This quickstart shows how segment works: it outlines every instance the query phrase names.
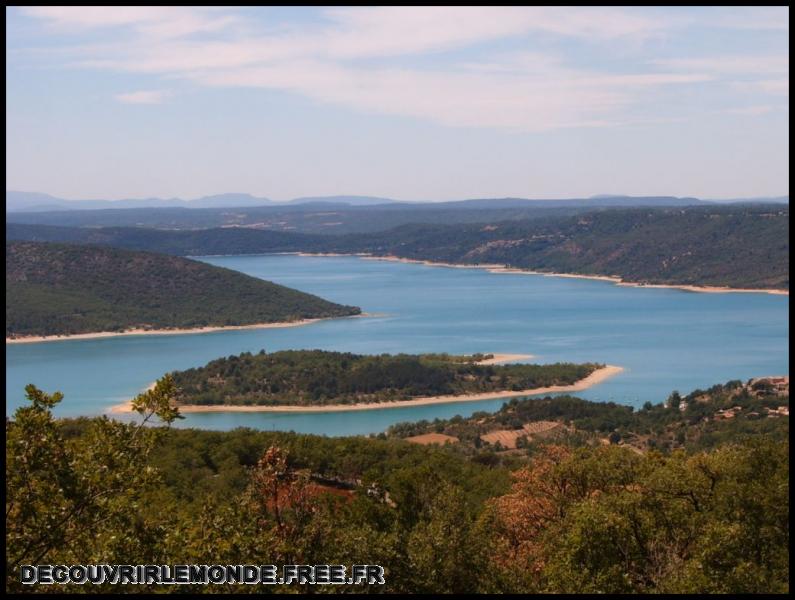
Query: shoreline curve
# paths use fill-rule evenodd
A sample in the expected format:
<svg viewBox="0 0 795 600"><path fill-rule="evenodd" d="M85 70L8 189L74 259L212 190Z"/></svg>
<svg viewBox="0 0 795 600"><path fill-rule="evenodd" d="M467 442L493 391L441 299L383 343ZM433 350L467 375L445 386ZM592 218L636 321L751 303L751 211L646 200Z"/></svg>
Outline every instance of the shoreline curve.
<svg viewBox="0 0 795 600"><path fill-rule="evenodd" d="M606 365L573 384L549 386L515 391L509 390L456 395L422 397L404 401L310 406L289 405L275 406L240 406L218 405L183 405L178 407L182 414L200 413L239 412L247 413L256 412L279 413L311 413L344 412L408 407L450 403L513 398L551 393L581 391L598 384L624 371L623 367L612 365ZM131 413L131 400L111 407L106 411L110 414L120 414ZM515 357L528 355L507 355Z"/></svg>
<svg viewBox="0 0 795 600"><path fill-rule="evenodd" d="M656 284L627 281L618 276L577 274L540 271L510 267L503 264L446 263L427 260L404 258L390 255L386 256L379 256L363 253L353 253L349 254L293 252L279 254L289 254L308 257L333 257L352 256L367 260L376 260L438 267L468 269L483 269L491 273L506 274L535 275L554 277L597 280L611 282L618 286L657 289L676 289L684 291L703 293L765 293L773 295L789 295L789 290L774 288L735 288L724 286L704 286L689 284Z"/></svg>
<svg viewBox="0 0 795 600"><path fill-rule="evenodd" d="M113 337L153 335L181 335L210 333L224 331L294 327L308 325L318 322L341 319L369 317L374 315L364 312L359 314L336 317L326 317L303 319L288 321L228 326L208 326L193 328L156 329L131 329L119 332L94 332L75 334L32 336L6 337L6 344L35 343L58 341L97 339Z"/></svg>

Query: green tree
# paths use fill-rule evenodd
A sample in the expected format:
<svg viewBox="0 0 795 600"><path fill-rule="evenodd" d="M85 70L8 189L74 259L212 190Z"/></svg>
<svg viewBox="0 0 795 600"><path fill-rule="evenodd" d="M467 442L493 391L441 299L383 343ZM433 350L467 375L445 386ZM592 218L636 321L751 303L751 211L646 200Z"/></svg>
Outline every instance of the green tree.
<svg viewBox="0 0 795 600"><path fill-rule="evenodd" d="M546 563L544 572L549 592L579 591L597 593L742 593L787 592L788 585L788 447L763 440L736 445L728 445L712 452L688 456L680 450L666 456L652 452L644 457L632 482L611 489L600 485L590 497L573 505L564 518L545 532Z"/></svg>
<svg viewBox="0 0 795 600"><path fill-rule="evenodd" d="M468 510L461 490L449 484L443 484L423 511L421 519L408 536L407 551L414 578L415 592L424 593L472 593L479 589L481 581L488 572L485 544L474 536L475 526L472 514Z"/></svg>
<svg viewBox="0 0 795 600"><path fill-rule="evenodd" d="M64 396L59 392L50 395L31 385L25 386L29 405L19 408L6 425L6 586L8 590L20 590L19 567L24 564L128 563L152 557L160 532L151 530L146 507L141 504L142 494L159 480L156 470L147 464L147 459L155 444L158 430L146 426L156 416L169 426L180 414L171 406L176 391L172 380L168 377L159 380L153 389L137 397L132 404L143 419L140 423L125 424L103 417L91 420L83 436L66 439L59 421L53 419L52 410Z"/></svg>

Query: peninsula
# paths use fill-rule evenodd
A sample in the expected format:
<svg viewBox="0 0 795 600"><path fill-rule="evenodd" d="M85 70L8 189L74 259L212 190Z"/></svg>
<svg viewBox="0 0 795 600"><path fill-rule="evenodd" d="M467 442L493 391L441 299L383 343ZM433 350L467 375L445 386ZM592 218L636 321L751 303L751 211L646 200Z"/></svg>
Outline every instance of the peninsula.
<svg viewBox="0 0 795 600"><path fill-rule="evenodd" d="M561 363L546 365L501 363L531 359L532 355L510 354L481 354L458 356L442 354L369 356L314 350L239 355L213 361L204 367L172 373L180 392L178 406L181 412L342 412L519 397L529 395L583 390L621 372L621 367L592 363L581 364ZM128 402L111 408L110 413L130 412Z"/></svg>
<svg viewBox="0 0 795 600"><path fill-rule="evenodd" d="M124 335L198 333L227 329L278 327L308 324L324 318L353 316L362 313L358 307L340 305L306 293L230 270L179 257L99 246L27 242L9 242L6 246L6 342L30 342Z"/></svg>

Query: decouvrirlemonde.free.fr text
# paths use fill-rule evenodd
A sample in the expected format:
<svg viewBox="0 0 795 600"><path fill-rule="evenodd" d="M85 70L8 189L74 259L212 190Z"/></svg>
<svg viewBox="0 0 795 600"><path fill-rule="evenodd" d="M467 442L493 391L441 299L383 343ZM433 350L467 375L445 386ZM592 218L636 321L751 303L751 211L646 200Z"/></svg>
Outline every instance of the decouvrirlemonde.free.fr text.
<svg viewBox="0 0 795 600"><path fill-rule="evenodd" d="M216 584L281 585L299 584L322 585L328 584L369 585L384 585L384 569L378 565L352 565L349 570L346 565L258 565L100 565L21 565L20 570L21 583L26 584L107 584L130 585Z"/></svg>

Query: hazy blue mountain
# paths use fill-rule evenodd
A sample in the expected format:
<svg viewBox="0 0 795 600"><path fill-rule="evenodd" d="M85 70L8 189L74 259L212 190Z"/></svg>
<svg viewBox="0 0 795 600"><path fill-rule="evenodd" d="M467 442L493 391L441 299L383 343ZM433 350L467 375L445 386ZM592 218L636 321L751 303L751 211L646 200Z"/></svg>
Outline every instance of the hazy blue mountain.
<svg viewBox="0 0 795 600"><path fill-rule="evenodd" d="M409 223L435 223L439 224L470 223L566 216L588 211L638 207L679 207L697 205L714 206L715 203L687 198L657 197L609 197L596 199L538 200L519 198L480 199L440 202L397 202L361 205L333 201L297 203L274 203L257 206L241 206L249 197L232 195L205 199L209 205L225 199L227 205L207 207L195 204L176 206L43 211L14 211L6 213L6 220L20 223L85 227L150 227L162 229L197 229L219 227L246 227L260 229L336 234L381 231Z"/></svg>
<svg viewBox="0 0 795 600"><path fill-rule="evenodd" d="M365 206L399 203L395 200L381 197L346 195L307 197L301 197L285 202L279 202L245 193L229 193L205 196L197 199L187 200L176 198L165 199L157 198L110 200L99 199L93 200L71 200L35 192L6 191L6 211L17 212L33 212L67 210L89 210L115 208L119 209L136 208L226 208L239 207L301 205L332 205Z"/></svg>
<svg viewBox="0 0 795 600"><path fill-rule="evenodd" d="M245 208L269 206L279 207L298 206L309 208L316 206L331 207L365 207L374 206L389 207L411 206L419 208L486 208L490 209L540 207L662 206L678 206L698 204L704 202L695 198L618 196L602 195L586 199L578 198L559 200L516 198L493 198L435 202L405 202L383 197L344 195L301 197L285 202L279 202L245 193L228 193L206 196L189 200L177 198L153 198L110 200L104 199L82 200L65 199L42 193L32 192L6 191L6 212L40 212L70 210L165 208ZM760 198L747 201L762 201Z"/></svg>
<svg viewBox="0 0 795 600"><path fill-rule="evenodd" d="M401 201L380 197L348 195L338 195L334 196L300 197L289 201L290 204L345 204L353 206L366 206L383 204L402 203Z"/></svg>
<svg viewBox="0 0 795 600"><path fill-rule="evenodd" d="M765 197L725 198L720 199L712 198L707 199L685 198L674 198L674 200L685 200L692 204L715 203L727 204L734 203L761 203L765 204L778 203L789 203L789 196ZM627 195L613 194L600 194L589 197L590 200L597 200L600 202L613 202L615 201L628 202L639 206L638 201L644 200L661 201L666 197L654 198L635 197Z"/></svg>
<svg viewBox="0 0 795 600"><path fill-rule="evenodd" d="M449 207L472 208L514 208L537 207L553 208L570 207L647 207L656 206L663 207L696 205L706 203L698 198L663 196L615 196L603 195L589 198L549 199L506 198L474 199L448 202L442 203Z"/></svg>
<svg viewBox="0 0 795 600"><path fill-rule="evenodd" d="M34 192L6 191L6 211L15 212L35 212L65 210L125 209L136 208L229 208L238 207L245 208L259 206L320 205L363 206L397 203L399 201L380 197L341 195L333 196L301 197L285 202L279 202L245 193L228 193L204 196L196 199L186 200L178 198L156 198L109 200L104 199L88 200L74 200L61 198L46 194Z"/></svg>
<svg viewBox="0 0 795 600"><path fill-rule="evenodd" d="M690 197L656 196L633 196L612 194L601 194L585 198L558 199L490 198L432 202L406 202L383 197L348 195L301 197L284 202L279 202L245 193L228 193L211 195L189 200L177 198L155 198L108 200L104 199L84 200L72 200L36 192L6 191L6 212L43 212L71 210L170 208L209 208L298 207L302 209L322 208L375 207L390 209L408 207L419 209L511 209L534 208L575 208L675 206L688 206L712 203L788 203L789 196L702 200Z"/></svg>
<svg viewBox="0 0 795 600"><path fill-rule="evenodd" d="M64 209L64 200L47 194L34 192L6 191L6 211L36 211L41 210L45 211L60 210Z"/></svg>
<svg viewBox="0 0 795 600"><path fill-rule="evenodd" d="M184 201L180 206L184 206L190 208L206 208L229 207L239 207L262 206L276 204L275 202L267 198L261 197L257 197L244 193L227 193L223 194L211 195L188 201Z"/></svg>
<svg viewBox="0 0 795 600"><path fill-rule="evenodd" d="M90 210L114 208L119 209L142 208L171 208L175 207L192 208L208 208L243 207L262 206L274 204L271 200L242 193L231 193L207 196L191 200L185 200L177 198L164 199L158 198L111 200L100 199L92 200L73 200L55 197L47 194L32 192L6 191L6 211L17 212L37 212L59 210Z"/></svg>
<svg viewBox="0 0 795 600"><path fill-rule="evenodd" d="M767 204L772 203L776 203L789 204L789 195L785 196L771 197L756 197L744 198L722 199L710 199L709 202L722 203L763 203Z"/></svg>

